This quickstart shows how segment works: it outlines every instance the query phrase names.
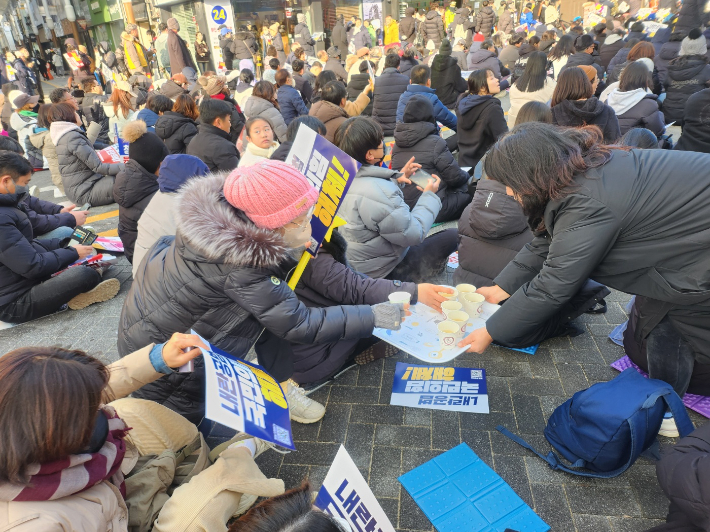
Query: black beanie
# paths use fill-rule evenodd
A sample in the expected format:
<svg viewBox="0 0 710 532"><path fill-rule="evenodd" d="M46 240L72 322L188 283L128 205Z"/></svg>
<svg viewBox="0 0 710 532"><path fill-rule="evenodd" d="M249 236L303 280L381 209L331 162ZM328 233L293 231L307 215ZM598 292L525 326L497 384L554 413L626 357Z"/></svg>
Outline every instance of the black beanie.
<svg viewBox="0 0 710 532"><path fill-rule="evenodd" d="M129 158L134 160L150 173L155 173L164 159L169 155L169 150L165 144L155 133L147 132L147 127L144 121L140 120L135 120L125 125L121 133L122 138L129 142Z"/></svg>
<svg viewBox="0 0 710 532"><path fill-rule="evenodd" d="M439 51L439 55L446 56L450 56L452 53L452 47L449 40L447 39L443 39L442 43L441 43Z"/></svg>

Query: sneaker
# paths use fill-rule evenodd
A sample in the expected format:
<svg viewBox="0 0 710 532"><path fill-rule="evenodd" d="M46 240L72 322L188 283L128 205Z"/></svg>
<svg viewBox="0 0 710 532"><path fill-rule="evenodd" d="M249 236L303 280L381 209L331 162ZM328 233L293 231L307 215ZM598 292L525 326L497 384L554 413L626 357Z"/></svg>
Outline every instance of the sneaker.
<svg viewBox="0 0 710 532"><path fill-rule="evenodd" d="M87 292L78 295L70 300L67 304L70 309L75 310L80 310L92 304L109 300L115 297L118 293L120 289L120 280L113 278L102 282L93 289Z"/></svg>
<svg viewBox="0 0 710 532"><path fill-rule="evenodd" d="M666 414L661 425L658 435L673 438L679 438L679 433L676 424L672 415Z"/></svg>
<svg viewBox="0 0 710 532"><path fill-rule="evenodd" d="M325 413L325 407L319 403L307 397L304 390L296 383L289 378L285 395L289 406L290 418L295 421L305 424L314 423L322 419Z"/></svg>

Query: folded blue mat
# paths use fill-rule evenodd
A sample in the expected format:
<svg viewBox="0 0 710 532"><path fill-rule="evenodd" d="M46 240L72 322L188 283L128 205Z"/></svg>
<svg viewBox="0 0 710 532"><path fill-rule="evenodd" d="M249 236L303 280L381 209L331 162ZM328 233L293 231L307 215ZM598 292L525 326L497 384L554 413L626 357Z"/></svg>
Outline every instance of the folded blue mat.
<svg viewBox="0 0 710 532"><path fill-rule="evenodd" d="M514 491L503 479L477 456L466 444L463 443L398 478L401 483L439 532L504 532L507 528L520 532L545 532L551 529Z"/></svg>

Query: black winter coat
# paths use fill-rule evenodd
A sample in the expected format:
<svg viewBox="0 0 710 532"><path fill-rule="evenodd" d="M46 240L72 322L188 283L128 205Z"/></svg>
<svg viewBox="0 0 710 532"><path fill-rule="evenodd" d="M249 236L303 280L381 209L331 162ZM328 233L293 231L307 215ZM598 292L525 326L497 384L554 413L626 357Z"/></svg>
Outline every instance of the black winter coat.
<svg viewBox="0 0 710 532"><path fill-rule="evenodd" d="M686 104L681 136L674 149L686 151L692 151L706 153L710 153L710 88L697 92L688 99Z"/></svg>
<svg viewBox="0 0 710 532"><path fill-rule="evenodd" d="M664 132L665 127L663 115L659 108L656 94L647 94L645 97L630 109L622 114L617 114L620 132L622 136L631 129L636 128L645 128L651 130L659 139Z"/></svg>
<svg viewBox="0 0 710 532"><path fill-rule="evenodd" d="M674 31L683 31L688 32L693 29L700 27L703 20L702 16L702 8L704 3L699 0L685 0L682 4L678 17L674 27Z"/></svg>
<svg viewBox="0 0 710 532"><path fill-rule="evenodd" d="M578 52L569 56L567 64L561 69L560 73L564 71L565 69L582 65L586 65L593 66L597 71L597 75L600 81L604 79L604 70L596 61L596 59L593 55L582 52Z"/></svg>
<svg viewBox="0 0 710 532"><path fill-rule="evenodd" d="M344 26L342 22L338 20L332 30L331 39L332 46L335 46L339 51L342 58L348 54L348 43L347 34Z"/></svg>
<svg viewBox="0 0 710 532"><path fill-rule="evenodd" d="M222 37L219 41L225 63L227 70L233 70L233 64L234 54L232 50L232 43L233 37L231 38Z"/></svg>
<svg viewBox="0 0 710 532"><path fill-rule="evenodd" d="M370 80L369 73L365 72L365 73L354 74L351 76L351 80L347 85L347 97L348 101L355 101L357 98L368 85ZM369 103L360 114L362 116L371 116L374 102L374 98L371 98Z"/></svg>
<svg viewBox="0 0 710 532"><path fill-rule="evenodd" d="M568 190L563 190L561 199L548 202L544 212L545 234L534 238L496 278L495 283L512 296L487 322L486 327L496 341L506 344L533 332L573 296L588 278L621 291L668 303L665 311L676 329L692 345L697 361L707 364L710 359L710 274L708 266L708 246L710 242L710 219L705 212L710 200L707 171L710 166L710 155L675 151L634 149L628 152L613 150L607 163L575 176ZM683 179L674 179L679 168L683 168Z"/></svg>
<svg viewBox="0 0 710 532"><path fill-rule="evenodd" d="M171 111L167 111L159 117L155 125L155 133L165 142L170 154L185 154L189 143L198 133L197 125L195 121L179 113Z"/></svg>
<svg viewBox="0 0 710 532"><path fill-rule="evenodd" d="M409 83L409 77L401 73L396 69L391 67L384 69L381 75L377 78L373 94L373 99L372 118L381 125L385 136L391 136L394 132L396 124L396 115L397 105L400 97L406 90Z"/></svg>
<svg viewBox="0 0 710 532"><path fill-rule="evenodd" d="M337 79L345 84L347 81L348 73L344 68L340 61L337 57L329 57L324 66L323 70L327 70L332 71L335 73Z"/></svg>
<svg viewBox="0 0 710 532"><path fill-rule="evenodd" d="M416 22L412 15L414 12L412 8L412 13L408 13L410 8L407 8L407 12L406 16L399 21L399 30L400 36L404 36L407 42L412 43L416 40Z"/></svg>
<svg viewBox="0 0 710 532"><path fill-rule="evenodd" d="M406 75L409 80L411 69L420 63L414 58L405 57L403 56L400 61L400 65L399 70L400 73Z"/></svg>
<svg viewBox="0 0 710 532"><path fill-rule="evenodd" d="M78 254L74 248L61 248L62 242L57 239L35 240L31 217L28 213L28 205L41 206L33 202L28 204L23 201L24 195L18 197L18 194L0 194L0 306L4 306L12 302L36 285L48 279L53 274L79 259Z"/></svg>
<svg viewBox="0 0 710 532"><path fill-rule="evenodd" d="M622 63L616 64L611 73L607 72L606 86L619 81L622 72L630 62L626 61ZM662 87L659 76L659 72L654 65L652 76L653 85L651 89L654 94L658 96L662 93Z"/></svg>
<svg viewBox="0 0 710 532"><path fill-rule="evenodd" d="M324 242L317 257L309 262L295 290L299 300L308 307L320 308L341 305L371 305L386 302L389 294L398 291L408 292L412 295L411 304L417 301L417 285L413 283L376 279L354 271L347 262L346 253L347 244L344 238L335 230L330 242ZM291 344L294 356L294 381L301 383L312 383L326 379L334 375L353 353L358 340L353 339L313 345Z"/></svg>
<svg viewBox="0 0 710 532"><path fill-rule="evenodd" d="M666 98L663 103L663 112L667 123L675 121L678 125L682 125L684 115L685 105L690 96L708 87L710 80L710 67L705 56L695 55L679 56L668 64L667 75L664 84L666 91Z"/></svg>
<svg viewBox="0 0 710 532"><path fill-rule="evenodd" d="M119 206L118 234L124 246L124 251L127 259L131 264L138 232L138 222L143 212L159 187L156 175L149 172L133 159L129 159L124 168L117 176L114 183L113 192L114 199Z"/></svg>
<svg viewBox="0 0 710 532"><path fill-rule="evenodd" d="M295 265L277 232L258 228L221 198L226 174L220 173L191 179L177 193L175 210L177 229L176 237L165 237L156 243L142 262L125 301L119 324L118 351L122 357L149 343L166 341L174 331L194 330L216 346L237 357L244 358L264 327L276 337L295 343L314 344L369 337L374 329L374 315L369 305L339 306L320 309L305 307L286 284L287 273ZM199 358L193 373L174 373L142 388L134 395L159 402L198 423L204 412L204 369ZM319 292L324 287L317 285L310 288Z"/></svg>
<svg viewBox="0 0 710 532"><path fill-rule="evenodd" d="M482 179L478 183L472 202L465 209L458 223L459 243L459 266L454 273L454 284L467 283L478 287L494 285L493 281L524 246L532 240L533 236L521 207L514 197L506 195L506 186L494 180Z"/></svg>
<svg viewBox="0 0 710 532"><path fill-rule="evenodd" d="M483 96L475 95L467 95L462 98L456 107L458 143L459 151L459 165L463 167L475 167L487 151L508 128L500 100L490 95Z"/></svg>
<svg viewBox="0 0 710 532"><path fill-rule="evenodd" d="M578 100L576 101L564 100L552 108L552 112L553 124L563 126L578 127L586 125L595 125L599 127L603 134L605 143L612 143L619 139L621 135L620 133L619 122L613 109L593 96L586 100Z"/></svg>
<svg viewBox="0 0 710 532"><path fill-rule="evenodd" d="M438 223L457 219L466 205L470 202L471 198L467 190L467 183L470 177L468 173L460 168L447 146L446 142L439 134L436 124L430 121L408 123L399 122L394 132L395 145L392 152L391 169L400 170L414 156L417 163L422 165L422 170L430 174L435 174L442 179L437 194L443 203L434 223ZM404 185L403 194L405 200L411 211L423 193L414 184Z"/></svg>
<svg viewBox="0 0 710 532"><path fill-rule="evenodd" d="M253 59L254 54L258 54L258 46L254 36L251 32L245 31L247 32L238 32L234 34L234 37L230 44L231 50L235 59L239 60L246 59Z"/></svg>
<svg viewBox="0 0 710 532"><path fill-rule="evenodd" d="M43 235L60 227L76 227L76 220L71 213L62 213L62 205L55 204L26 194L18 204L18 208L26 214L30 221L35 238L39 238Z"/></svg>
<svg viewBox="0 0 710 532"><path fill-rule="evenodd" d="M445 34L443 22L441 15L435 10L430 10L426 15L421 30L423 38L423 43L425 47L429 40L431 39L434 43L437 50L439 48Z"/></svg>
<svg viewBox="0 0 710 532"><path fill-rule="evenodd" d="M496 22L497 17L492 7L490 6L484 6L477 12L476 19L475 31L482 33L486 37L490 37Z"/></svg>
<svg viewBox="0 0 710 532"><path fill-rule="evenodd" d="M235 144L231 141L229 133L209 124L200 124L198 127L198 134L193 137L187 148L187 154L195 156L199 158L207 165L211 172L220 171L230 171L237 167L239 162L240 156Z"/></svg>
<svg viewBox="0 0 710 532"><path fill-rule="evenodd" d="M443 104L449 109L453 109L460 95L467 90L467 83L461 75L461 69L457 60L449 55L445 55L437 54L434 59L431 68L431 88L435 89L438 97Z"/></svg>
<svg viewBox="0 0 710 532"><path fill-rule="evenodd" d="M600 47L600 63L602 67L606 71L609 65L612 60L616 55L626 44L622 38L612 43L606 43Z"/></svg>
<svg viewBox="0 0 710 532"><path fill-rule="evenodd" d="M670 61L678 57L681 45L681 41L670 41L663 44L659 52L654 59L654 63L658 73L659 82L663 85L666 79L668 66Z"/></svg>

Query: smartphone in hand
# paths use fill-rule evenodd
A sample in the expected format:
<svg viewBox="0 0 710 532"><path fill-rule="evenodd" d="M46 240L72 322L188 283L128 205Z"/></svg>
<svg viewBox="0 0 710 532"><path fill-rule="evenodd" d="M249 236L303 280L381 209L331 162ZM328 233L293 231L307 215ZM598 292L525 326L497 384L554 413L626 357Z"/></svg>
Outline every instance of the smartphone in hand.
<svg viewBox="0 0 710 532"><path fill-rule="evenodd" d="M433 180L432 175L420 169L413 174L409 177L410 181L423 189L428 183L429 179Z"/></svg>

